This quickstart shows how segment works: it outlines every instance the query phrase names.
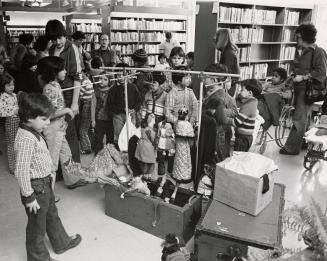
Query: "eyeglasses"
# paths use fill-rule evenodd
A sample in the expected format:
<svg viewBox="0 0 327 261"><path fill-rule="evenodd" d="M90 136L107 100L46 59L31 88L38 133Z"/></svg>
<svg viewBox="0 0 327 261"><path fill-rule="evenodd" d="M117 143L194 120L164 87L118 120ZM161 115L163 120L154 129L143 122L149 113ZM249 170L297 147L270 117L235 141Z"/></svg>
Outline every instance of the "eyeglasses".
<svg viewBox="0 0 327 261"><path fill-rule="evenodd" d="M109 39L105 38L103 38L99 40L103 41L109 41Z"/></svg>

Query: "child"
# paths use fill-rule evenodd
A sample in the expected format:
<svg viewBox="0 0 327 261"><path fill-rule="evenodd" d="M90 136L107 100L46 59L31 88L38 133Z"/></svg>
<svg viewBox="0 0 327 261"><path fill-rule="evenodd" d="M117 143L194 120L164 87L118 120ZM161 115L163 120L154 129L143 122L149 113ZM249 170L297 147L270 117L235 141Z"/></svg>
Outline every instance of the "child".
<svg viewBox="0 0 327 261"><path fill-rule="evenodd" d="M141 130L141 137L138 142L135 153L135 157L138 159L142 173L145 178L151 178L152 174L153 174L156 160L155 143L156 138L156 134L154 130L155 118L154 114L147 114L144 121L144 125L142 129Z"/></svg>
<svg viewBox="0 0 327 261"><path fill-rule="evenodd" d="M158 61L160 62L156 64L155 69L164 70L169 68L169 64L167 62L167 58L164 53L160 53L158 56Z"/></svg>
<svg viewBox="0 0 327 261"><path fill-rule="evenodd" d="M117 143L121 131L124 125L126 120L125 103L125 94L124 77L116 81L114 85L111 89L109 93L109 110L113 115L114 135L114 139L115 143ZM131 117L132 123L139 127L139 118L137 117L137 113L140 109L141 105L141 96L136 85L132 83L128 82L127 87L128 104L129 114ZM118 67L128 67L128 65L126 64L121 63L116 65Z"/></svg>
<svg viewBox="0 0 327 261"><path fill-rule="evenodd" d="M194 62L194 52L189 52L186 54L186 58L187 68L189 70L193 70Z"/></svg>
<svg viewBox="0 0 327 261"><path fill-rule="evenodd" d="M64 98L62 92L59 82L65 79L66 73L64 66L64 61L62 58L54 56L50 56L41 59L43 68L39 71L41 75L42 80L46 82L46 84L43 89L43 93L51 102L55 110L54 114L50 118L50 124L45 129L43 133L46 139L51 157L53 161L54 173L58 170L58 164L61 164L64 182L67 187L71 189L85 185L88 183L72 175L68 172L69 166L75 164L72 160L72 154L66 138L66 129L68 125L67 121L71 120L75 117L73 111L65 106ZM55 176L53 178L55 181Z"/></svg>
<svg viewBox="0 0 327 261"><path fill-rule="evenodd" d="M54 196L51 183L55 180L52 178L53 168L52 158L48 149L46 140L41 133L50 124L49 117L53 114L55 109L49 100L41 94L28 94L22 93L19 102L19 116L22 123L18 130L15 142L15 155L17 159L15 173L20 189L22 202L25 208L28 219L26 231L26 238L27 260L39 261L52 260L46 247L44 239L46 232L56 254L61 254L68 250L77 246L81 241L81 236L77 234L73 237L68 236L64 228L58 215L58 211L54 200Z"/></svg>
<svg viewBox="0 0 327 261"><path fill-rule="evenodd" d="M5 117L5 137L7 145L7 151L9 170L10 174L14 174L15 161L14 152L14 143L17 131L19 126L18 109L18 105L17 98L15 93L13 93L15 87L14 84L14 79L9 73L4 73L0 78L0 117Z"/></svg>
<svg viewBox="0 0 327 261"><path fill-rule="evenodd" d="M91 142L89 136L90 127L94 128L95 126L95 121L93 117L93 120L91 116L95 114L90 111L94 110L95 98L93 86L90 80L85 76L84 77L81 84L84 86L81 87L80 94L80 126L79 130L81 150L81 154L90 154L92 151Z"/></svg>
<svg viewBox="0 0 327 261"><path fill-rule="evenodd" d="M163 90L163 85L166 81L166 79L165 75L160 72L154 72L151 74L152 82L150 85L151 89L146 93L143 104L142 109L142 119L144 119L147 112L148 113L152 113L155 115L156 123L156 128L158 124L158 123L164 120L165 118L165 113L164 115L165 108L165 104L167 93Z"/></svg>
<svg viewBox="0 0 327 261"><path fill-rule="evenodd" d="M170 203L174 203L179 185L181 183L188 183L192 182L191 176L192 172L192 164L190 146L190 141L192 141L195 135L194 130L191 124L186 119L188 112L187 108L183 108L178 111L178 120L175 126L176 140L176 149L173 168L172 177L176 181L176 185L173 193L170 199ZM168 177L165 175L162 180L160 185L156 193L157 197L161 195L163 191L163 187Z"/></svg>
<svg viewBox="0 0 327 261"><path fill-rule="evenodd" d="M190 259L190 255L183 244L181 244L179 238L174 234L168 234L165 239L165 240L162 244L162 248L163 246L161 261L189 261Z"/></svg>
<svg viewBox="0 0 327 261"><path fill-rule="evenodd" d="M234 151L243 151L247 152L250 148L252 144L253 138L253 134L255 125L255 121L257 113L257 109L258 101L255 97L259 97L262 91L262 87L259 81L255 80L256 81L247 81L247 85L242 85L238 98L240 102L240 108L238 113L234 119L229 119L229 122L235 126L235 138Z"/></svg>
<svg viewBox="0 0 327 261"><path fill-rule="evenodd" d="M94 151L95 155L101 150L103 149L103 143L104 135L106 138L106 143L114 143L114 131L112 115L109 111L109 91L112 86L109 82L109 78L104 73L100 73L101 77L97 77L97 80L101 82L95 85L94 88L96 100L94 105L96 109L92 109L92 126L96 125L95 126L95 134Z"/></svg>
<svg viewBox="0 0 327 261"><path fill-rule="evenodd" d="M277 68L273 70L273 76L270 84L269 82L265 83L263 87L263 91L267 93L277 93L283 97L285 99L290 99L292 95L292 91L291 90L289 85L288 87L287 78L287 73L285 69L283 68Z"/></svg>
<svg viewBox="0 0 327 261"><path fill-rule="evenodd" d="M92 77L99 75L102 71L103 73L103 71L104 70L99 68L104 66L102 58L98 56L96 56L91 60L91 64L90 75ZM97 78L96 80L98 80Z"/></svg>
<svg viewBox="0 0 327 261"><path fill-rule="evenodd" d="M226 117L234 118L237 114L237 108L236 103L234 98L229 95L228 91L231 85L230 81L223 83L221 82L228 80L225 76L223 79L209 76L205 78L204 86L205 84L206 97L203 102L203 110L206 110L208 103L212 100L218 100L223 102L224 108L224 113ZM232 131L231 126L224 124L220 119L216 119L217 125L222 127L224 130L225 141L224 142L225 145L223 158L230 157L230 146L232 135ZM222 73L227 73L227 66L220 64L213 64L205 67L205 72Z"/></svg>
<svg viewBox="0 0 327 261"><path fill-rule="evenodd" d="M182 48L183 47L177 46L172 49L170 55L171 68L175 70L177 70L176 68L182 65L185 61L185 53Z"/></svg>
<svg viewBox="0 0 327 261"><path fill-rule="evenodd" d="M16 92L18 93L21 91L29 93L42 93L42 90L38 81L37 76L36 70L37 68L37 60L36 56L30 54L26 54L23 59L22 62L22 69L21 71L17 73L16 82L15 80Z"/></svg>
<svg viewBox="0 0 327 261"><path fill-rule="evenodd" d="M197 116L198 108L197 110L198 103L194 93L192 89L187 88L190 84L190 77L183 73L175 72L172 75L172 80L175 86L168 94L166 98L166 109L165 113L167 121L173 124L176 124L178 119L178 111L185 107L188 111L188 119L186 119L192 123L190 124L195 124L197 120L198 114ZM185 66L179 66L174 69L179 70L185 70Z"/></svg>

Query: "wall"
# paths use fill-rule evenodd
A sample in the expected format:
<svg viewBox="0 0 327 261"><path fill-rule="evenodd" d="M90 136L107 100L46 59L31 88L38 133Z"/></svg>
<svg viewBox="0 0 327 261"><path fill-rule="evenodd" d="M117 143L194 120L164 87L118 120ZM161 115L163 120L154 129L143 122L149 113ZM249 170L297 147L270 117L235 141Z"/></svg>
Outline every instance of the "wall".
<svg viewBox="0 0 327 261"><path fill-rule="evenodd" d="M57 19L63 22L62 17L67 14L65 13L56 13L36 12L20 12L6 11L6 15L10 15L10 21L7 22L7 25L46 25L47 21L53 19Z"/></svg>

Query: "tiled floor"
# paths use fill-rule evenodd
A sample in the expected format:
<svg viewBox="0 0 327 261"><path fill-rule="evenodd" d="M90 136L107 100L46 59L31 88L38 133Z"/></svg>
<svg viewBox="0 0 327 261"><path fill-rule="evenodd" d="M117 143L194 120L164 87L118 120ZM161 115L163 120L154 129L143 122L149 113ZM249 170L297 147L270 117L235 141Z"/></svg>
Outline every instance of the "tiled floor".
<svg viewBox="0 0 327 261"><path fill-rule="evenodd" d="M56 187L56 193L61 197L61 201L57 204L60 216L69 234L80 233L83 238L81 245L59 256L55 255L49 245L51 256L60 261L88 261L92 260L101 261L115 260L126 261L153 261L160 260L161 252L160 244L163 240L108 217L104 212L104 193L97 183L73 190L68 190L64 187L62 182L57 182ZM0 157L0 261L26 261L25 244L25 232L26 218L23 207L20 202L18 186L14 177L8 173L5 156ZM279 173L277 181L286 185L286 208L291 201L300 204L304 204L310 195L320 202L325 210L326 202L327 176L326 167L318 169L316 173L304 173L302 164L304 151L298 156L289 156L279 155L277 146L271 142L265 154L275 160L279 167ZM89 159L84 159L85 165ZM188 245L192 248L192 241ZM3 143L0 148L4 149Z"/></svg>

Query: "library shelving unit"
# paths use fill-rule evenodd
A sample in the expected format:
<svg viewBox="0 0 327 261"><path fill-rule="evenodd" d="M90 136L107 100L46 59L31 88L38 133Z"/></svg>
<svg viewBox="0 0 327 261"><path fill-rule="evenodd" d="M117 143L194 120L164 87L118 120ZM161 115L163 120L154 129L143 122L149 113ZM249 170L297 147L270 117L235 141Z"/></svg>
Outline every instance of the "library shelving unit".
<svg viewBox="0 0 327 261"><path fill-rule="evenodd" d="M114 12L111 14L110 25L110 43L112 48L119 52L121 56L125 57L125 61L131 64L131 56L136 49L143 48L149 54L149 65L154 66L158 60L159 50L159 45L165 38L165 32L168 31L172 32L175 39L179 41L184 50L186 46L187 32L187 21L186 17L179 15L169 15L145 13L124 13Z"/></svg>
<svg viewBox="0 0 327 261"><path fill-rule="evenodd" d="M295 29L300 24L306 22L314 22L316 7L315 5L308 6L294 7L270 5L264 5L248 4L242 3L217 2L208 9L214 8L216 12L216 26L211 33L211 40L214 35L216 30L220 28L229 28L232 34L232 38L239 48L239 53L241 72L241 78L256 78L261 79L272 75L273 68L284 67L289 71L291 62L294 58L296 45L294 38ZM218 61L219 54L212 46L214 62ZM201 3L198 17L203 20L203 14L200 18L201 13L202 3ZM196 38L195 56L198 51ZM196 27L196 35L198 29Z"/></svg>
<svg viewBox="0 0 327 261"><path fill-rule="evenodd" d="M19 40L19 35L22 34L31 34L34 36L35 40L40 36L45 34L45 26L33 25L8 25L6 26L7 38L7 42L8 48L9 50L13 48L14 46L18 44Z"/></svg>
<svg viewBox="0 0 327 261"><path fill-rule="evenodd" d="M74 33L76 31L81 31L85 34L86 40L85 38L84 48L86 51L90 51L94 49L98 49L100 47L99 40L100 37L102 33L102 18L98 15L74 15L70 16L66 16L66 27L69 35Z"/></svg>

